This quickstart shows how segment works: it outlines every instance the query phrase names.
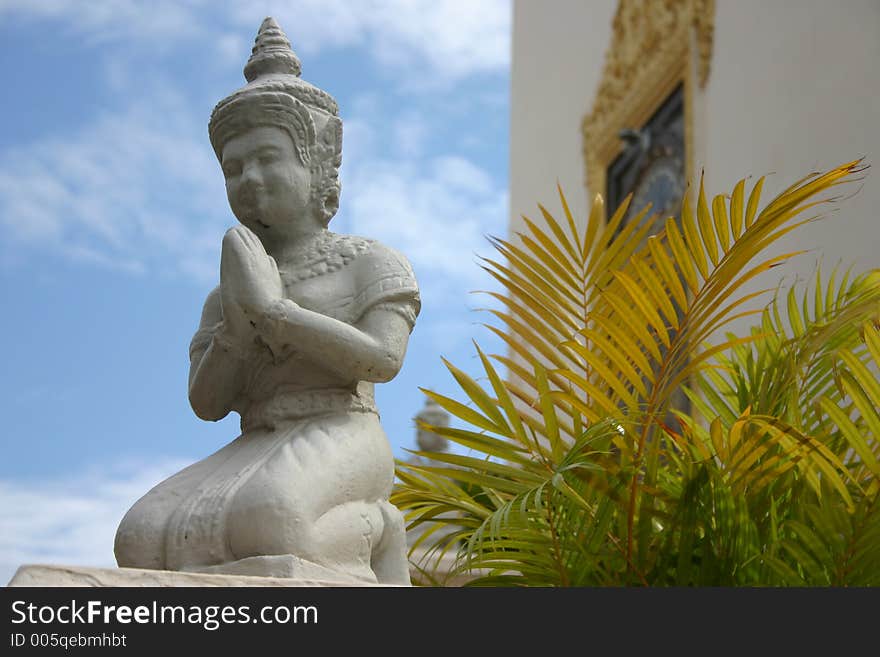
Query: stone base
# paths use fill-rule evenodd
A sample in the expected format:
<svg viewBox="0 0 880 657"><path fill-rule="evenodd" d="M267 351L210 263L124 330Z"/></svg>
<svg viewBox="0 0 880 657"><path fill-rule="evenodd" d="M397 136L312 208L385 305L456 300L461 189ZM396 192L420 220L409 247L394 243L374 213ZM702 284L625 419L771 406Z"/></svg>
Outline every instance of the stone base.
<svg viewBox="0 0 880 657"><path fill-rule="evenodd" d="M341 573L296 556L289 555L271 555L250 557L213 566L186 568L185 572L208 574L267 577L285 579L294 579L341 582L355 585L376 583L357 579L345 573Z"/></svg>
<svg viewBox="0 0 880 657"><path fill-rule="evenodd" d="M218 574L124 568L103 568L51 565L22 565L7 585L11 587L356 587L383 586L352 579L344 580L340 577L311 576L302 568L295 577L266 577L241 574Z"/></svg>

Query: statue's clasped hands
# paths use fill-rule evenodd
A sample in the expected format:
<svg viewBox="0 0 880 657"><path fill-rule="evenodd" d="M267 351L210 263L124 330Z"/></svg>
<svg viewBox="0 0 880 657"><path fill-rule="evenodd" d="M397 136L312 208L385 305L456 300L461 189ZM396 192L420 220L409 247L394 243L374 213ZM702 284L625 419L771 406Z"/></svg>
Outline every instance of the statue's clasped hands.
<svg viewBox="0 0 880 657"><path fill-rule="evenodd" d="M283 286L276 262L266 251L260 239L247 227L240 225L227 230L222 242L220 287L223 318L228 332L243 340L257 333L257 328L272 306L284 298Z"/></svg>

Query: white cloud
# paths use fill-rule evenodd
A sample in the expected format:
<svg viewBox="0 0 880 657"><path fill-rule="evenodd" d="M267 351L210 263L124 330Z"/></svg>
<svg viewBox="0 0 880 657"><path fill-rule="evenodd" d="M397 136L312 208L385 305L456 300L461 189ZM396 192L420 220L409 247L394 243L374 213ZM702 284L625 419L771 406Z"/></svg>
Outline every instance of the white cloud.
<svg viewBox="0 0 880 657"><path fill-rule="evenodd" d="M339 0L304 0L294 3L231 2L223 13L213 12L208 23L198 13L211 5L201 2L98 2L0 0L0 21L12 16L33 21L63 21L68 29L107 46L103 67L111 88L124 97L138 91L127 110L98 116L87 126L0 153L0 261L11 262L16 252L52 251L78 262L134 274L155 272L192 277L205 284L217 279L221 232L235 221L225 202L222 178L204 135L204 116L195 117L182 92L148 69L129 75L139 62L134 45L214 43L219 55L228 59L242 48L242 29L255 29L263 15L275 14L305 51L364 46L385 63L396 59L404 68L397 73L449 82L472 73L506 68L509 10L508 2L376 0L355 3ZM422 162L433 125L413 110L379 113L389 133L378 140L368 121L346 118L343 211L353 218L352 230L389 239L426 270L463 277L459 269L476 272L471 253L484 246L483 233L504 231L507 195L493 187L486 173L458 157ZM375 119L386 100L378 94L372 102L364 95L352 102L349 116Z"/></svg>
<svg viewBox="0 0 880 657"><path fill-rule="evenodd" d="M188 464L180 461L170 461L137 467L129 465L94 471L63 480L35 482L0 481L0 584L6 584L21 564L34 563L115 567L113 552L114 536L119 523L132 504L156 484Z"/></svg>
<svg viewBox="0 0 880 657"><path fill-rule="evenodd" d="M404 74L407 83L420 85L443 84L475 74L504 72L509 67L510 49L511 10L509 0L362 0L302 0L290 2L248 0L230 4L230 10L241 28L255 31L264 16L273 15L291 39L294 49L305 54L313 54L325 49L363 47L370 53L375 62L398 74Z"/></svg>
<svg viewBox="0 0 880 657"><path fill-rule="evenodd" d="M154 48L170 40L191 38L200 25L193 21L193 11L205 3L198 0L183 4L176 0L98 0L87 2L79 0L0 0L0 16L6 15L44 22L51 20L62 20L73 30L94 43L124 41L129 43L152 42Z"/></svg>
<svg viewBox="0 0 880 657"><path fill-rule="evenodd" d="M459 190L469 194L478 195L485 195L492 192L492 186L491 179L487 172L465 159L458 157L448 156L435 159L434 165L434 174L439 182L453 190Z"/></svg>
<svg viewBox="0 0 880 657"><path fill-rule="evenodd" d="M410 0L400 0L392 2L376 2L366 21L376 35L374 49L380 61L397 66L405 64L412 54L422 55L438 76L456 79L475 73L505 70L509 64L510 3L500 0L476 2L466 0L436 0L432 2L417 2ZM381 38L389 30L392 38Z"/></svg>
<svg viewBox="0 0 880 657"><path fill-rule="evenodd" d="M54 137L0 155L0 232L8 249L55 252L77 262L133 274L179 275L205 284L217 280L222 232L235 221L226 203L222 177L200 123L189 115L172 92L115 115L106 115L68 138ZM421 141L429 128L417 114L405 111L384 126L402 142L391 149L365 119L346 120L342 207L336 229L374 237L406 253L422 277L438 276L435 287L460 295L462 282L471 286L484 279L473 254L487 249L485 235L506 233L507 193L485 170L457 154L423 158Z"/></svg>
<svg viewBox="0 0 880 657"><path fill-rule="evenodd" d="M226 205L222 177L200 125L186 120L187 114L172 93L118 114L101 116L92 124L66 138L52 137L4 152L0 158L0 228L9 247L54 251L74 260L132 273L158 270L167 273L216 277L220 241L224 227L234 221Z"/></svg>
<svg viewBox="0 0 880 657"><path fill-rule="evenodd" d="M505 72L509 66L510 48L510 4L508 0L370 0L303 0L295 3L263 2L245 2L239 5L237 16L240 26L255 30L262 15L274 15L293 42L295 48L309 54L328 48L364 47L370 52L375 62L398 74L404 74L408 83L442 84L475 74Z"/></svg>
<svg viewBox="0 0 880 657"><path fill-rule="evenodd" d="M395 152L403 157L418 157L424 150L425 142L429 134L429 126L419 113L412 111L408 111L395 119L391 127L392 131L392 145Z"/></svg>
<svg viewBox="0 0 880 657"><path fill-rule="evenodd" d="M442 83L457 80L472 74L504 71L509 67L510 33L510 4L508 0L358 0L300 0L295 2L242 0L223 3L218 11L214 3L198 0L183 3L170 0L126 0L82 2L78 0L0 0L0 17L9 16L38 21L60 21L91 43L124 45L126 49L137 48L165 51L181 43L200 43L225 59L241 52L240 36L230 35L229 29L254 35L263 17L274 15L299 52L313 54L321 50L360 47L366 48L376 63L410 75L410 81Z"/></svg>
<svg viewBox="0 0 880 657"><path fill-rule="evenodd" d="M358 162L344 181L343 205L351 232L376 238L402 251L412 262L418 274L439 277L438 281L464 282L470 284L484 281L484 274L475 263L475 253L486 252L486 233L500 234L506 231L507 197L506 191L493 185L490 176L482 169L459 156L435 157L425 165L416 161L379 159Z"/></svg>

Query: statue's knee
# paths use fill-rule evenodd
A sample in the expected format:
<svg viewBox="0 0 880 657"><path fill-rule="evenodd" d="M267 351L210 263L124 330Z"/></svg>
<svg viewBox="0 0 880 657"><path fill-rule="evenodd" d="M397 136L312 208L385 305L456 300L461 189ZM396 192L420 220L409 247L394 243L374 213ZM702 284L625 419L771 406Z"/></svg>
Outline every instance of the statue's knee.
<svg viewBox="0 0 880 657"><path fill-rule="evenodd" d="M324 513L315 524L318 537L325 537L329 540L336 537L350 543L355 542L359 544L369 546L376 543L383 532L384 522L382 514L375 503L360 501L352 501L335 506Z"/></svg>
<svg viewBox="0 0 880 657"><path fill-rule="evenodd" d="M231 518L227 527L229 535L229 543L235 558L240 559L253 556L293 554L308 559L315 550L315 540L310 523L293 514L255 514L251 516Z"/></svg>
<svg viewBox="0 0 880 657"><path fill-rule="evenodd" d="M384 528L383 541L392 537L399 536L405 536L406 532L405 520L401 511L389 502L385 500L377 502L383 519Z"/></svg>
<svg viewBox="0 0 880 657"><path fill-rule="evenodd" d="M117 530L114 541L114 553L119 567L154 569L165 569L164 531L164 518L157 518L156 509L144 504L135 504L124 517Z"/></svg>
<svg viewBox="0 0 880 657"><path fill-rule="evenodd" d="M386 501L379 501L378 507L382 514L384 529L382 536L373 553L371 565L380 583L403 585L410 585L409 565L407 555L405 523L403 515L396 507Z"/></svg>

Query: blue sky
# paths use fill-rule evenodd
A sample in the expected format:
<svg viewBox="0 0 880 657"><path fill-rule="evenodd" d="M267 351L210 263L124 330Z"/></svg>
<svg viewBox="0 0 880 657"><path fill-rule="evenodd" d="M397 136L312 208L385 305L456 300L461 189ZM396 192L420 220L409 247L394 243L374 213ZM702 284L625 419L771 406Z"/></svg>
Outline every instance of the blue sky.
<svg viewBox="0 0 880 657"><path fill-rule="evenodd" d="M160 479L219 448L238 434L237 414L215 424L198 421L187 403L188 346L206 293L217 283L221 236L235 221L226 203L222 176L207 139L207 121L213 105L245 82L241 73L262 18L275 15L303 62L303 78L333 94L340 105L344 128L341 208L330 229L374 237L404 252L413 263L422 291L423 306L402 373L376 391L384 426L397 456L415 445L412 417L424 404L419 385L449 394L456 389L439 358L476 370L471 339L493 348L476 308L488 302L469 292L490 286L475 256L491 254L483 235L506 233L510 8L506 1L310 0L279 2L0 0L0 66L5 84L0 119L0 339L6 348L0 383L4 423L0 467L0 580L6 581L23 561L112 565L112 532L131 503Z"/></svg>

